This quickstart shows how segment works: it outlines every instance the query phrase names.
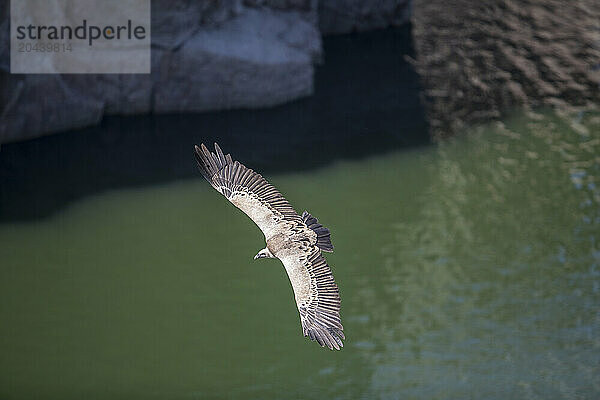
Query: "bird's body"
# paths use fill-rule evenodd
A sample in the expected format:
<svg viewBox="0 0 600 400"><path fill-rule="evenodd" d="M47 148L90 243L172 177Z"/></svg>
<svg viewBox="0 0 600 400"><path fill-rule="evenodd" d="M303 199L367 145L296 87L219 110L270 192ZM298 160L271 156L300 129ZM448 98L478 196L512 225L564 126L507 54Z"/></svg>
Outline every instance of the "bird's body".
<svg viewBox="0 0 600 400"><path fill-rule="evenodd" d="M330 269L320 251L333 252L329 230L318 223L317 219L305 211L302 215L298 215L286 199L260 175L237 161L233 161L229 154L225 155L215 143L215 153L211 152L203 145L195 148L197 161L201 172L214 188L222 194L232 203L250 217L265 235L266 247L257 254L255 258L278 258L283 263L293 288L296 302L300 315L304 335L331 349L340 349L343 345L344 334L339 314L340 306L339 291Z"/></svg>

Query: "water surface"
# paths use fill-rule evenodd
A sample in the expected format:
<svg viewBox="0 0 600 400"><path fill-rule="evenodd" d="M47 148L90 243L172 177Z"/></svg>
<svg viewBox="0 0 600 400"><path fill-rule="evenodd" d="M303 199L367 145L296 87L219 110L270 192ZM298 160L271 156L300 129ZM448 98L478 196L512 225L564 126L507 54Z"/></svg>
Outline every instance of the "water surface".
<svg viewBox="0 0 600 400"><path fill-rule="evenodd" d="M309 398L370 398L392 399L481 398L568 399L600 397L600 191L597 184L600 171L600 116L587 113L577 120L533 113L474 130L469 135L432 147L337 163L316 170L267 176L300 211L307 209L331 229L335 252L327 256L341 290L346 346L341 352L328 351L302 337L299 319L285 271L277 260L251 260L265 240L253 223L209 187L201 178L141 188L111 191L86 198L47 218L24 223L0 224L0 398Z"/></svg>

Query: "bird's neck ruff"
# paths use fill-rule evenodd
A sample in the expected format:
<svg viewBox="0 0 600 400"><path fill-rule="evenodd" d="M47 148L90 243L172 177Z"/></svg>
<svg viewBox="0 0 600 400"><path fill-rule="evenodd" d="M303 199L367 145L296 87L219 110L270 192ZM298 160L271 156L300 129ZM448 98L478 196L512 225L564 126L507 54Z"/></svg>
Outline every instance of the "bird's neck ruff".
<svg viewBox="0 0 600 400"><path fill-rule="evenodd" d="M265 248L259 251L255 257L255 259L264 258L276 258L266 246Z"/></svg>
<svg viewBox="0 0 600 400"><path fill-rule="evenodd" d="M260 251L263 253L269 258L275 258L275 257L271 252L268 247L266 247Z"/></svg>

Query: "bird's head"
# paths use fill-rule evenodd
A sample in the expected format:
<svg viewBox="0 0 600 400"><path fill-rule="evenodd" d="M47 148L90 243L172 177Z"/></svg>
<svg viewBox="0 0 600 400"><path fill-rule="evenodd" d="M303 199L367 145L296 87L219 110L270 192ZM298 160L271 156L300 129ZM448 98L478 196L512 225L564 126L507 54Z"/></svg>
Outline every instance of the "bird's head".
<svg viewBox="0 0 600 400"><path fill-rule="evenodd" d="M265 248L261 250L254 256L254 260L262 258L272 258L274 257L268 248Z"/></svg>

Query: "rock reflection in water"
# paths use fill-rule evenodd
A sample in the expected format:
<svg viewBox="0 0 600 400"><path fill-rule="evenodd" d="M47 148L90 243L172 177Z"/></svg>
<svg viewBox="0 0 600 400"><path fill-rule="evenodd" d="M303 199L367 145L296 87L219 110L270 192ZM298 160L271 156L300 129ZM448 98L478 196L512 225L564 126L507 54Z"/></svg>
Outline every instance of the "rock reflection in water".
<svg viewBox="0 0 600 400"><path fill-rule="evenodd" d="M359 322L369 340L354 342L355 346L373 367L369 393L375 397L394 398L401 393L411 398L465 398L474 393L485 398L577 398L600 394L598 354L600 327L600 277L598 236L600 221L600 192L596 184L600 169L599 117L589 116L587 125L597 129L595 134L565 118L532 114L528 116L476 130L465 138L440 144L428 188L418 197L423 206L416 217L408 221L393 221L394 234L372 261L383 265L361 281Z"/></svg>

